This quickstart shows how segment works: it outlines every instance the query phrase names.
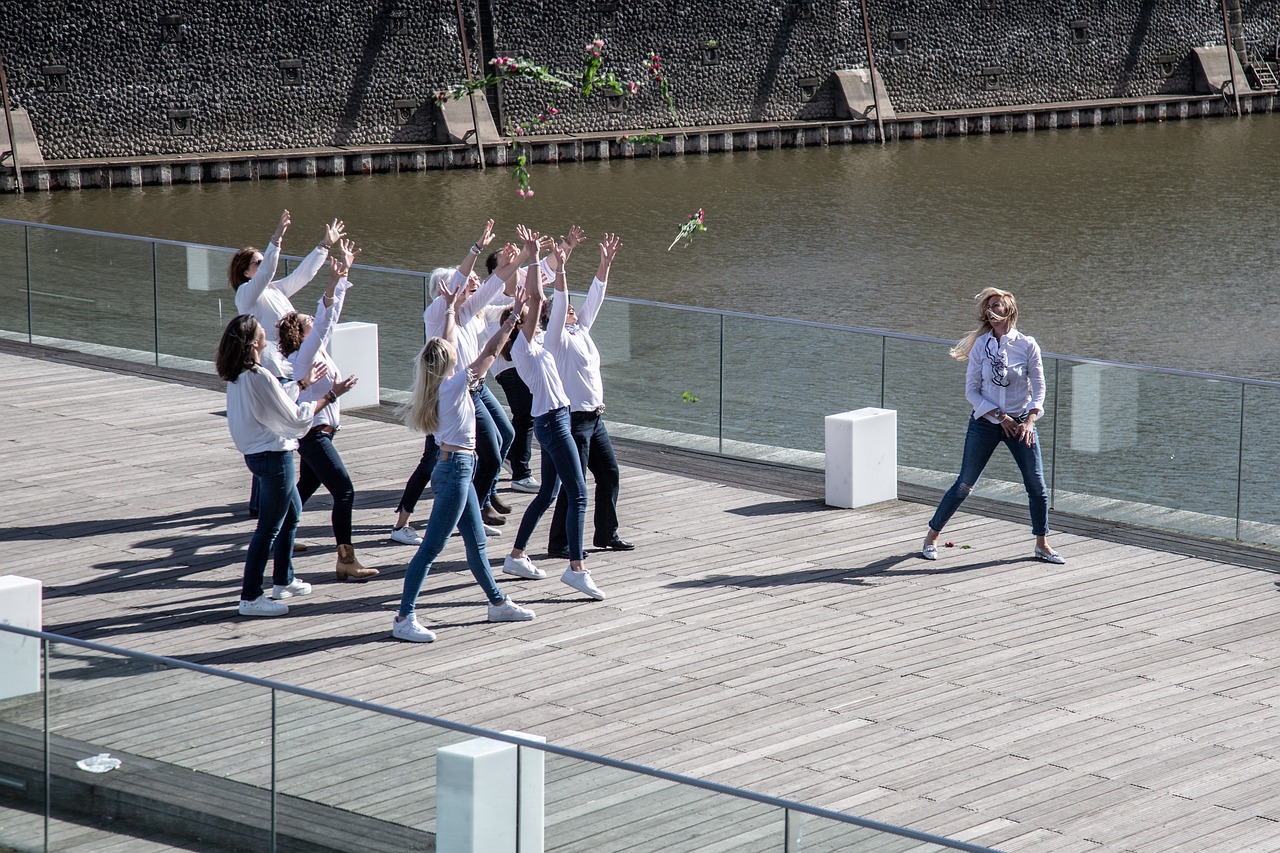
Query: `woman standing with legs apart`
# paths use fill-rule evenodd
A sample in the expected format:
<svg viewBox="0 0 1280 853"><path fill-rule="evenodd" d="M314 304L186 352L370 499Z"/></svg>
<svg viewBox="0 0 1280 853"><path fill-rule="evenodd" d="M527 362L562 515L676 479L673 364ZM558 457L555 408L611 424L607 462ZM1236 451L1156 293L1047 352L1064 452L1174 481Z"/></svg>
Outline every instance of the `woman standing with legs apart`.
<svg viewBox="0 0 1280 853"><path fill-rule="evenodd" d="M444 336L430 338L417 359L412 400L405 419L409 427L435 436L439 451L431 479L433 502L423 539L406 571L401 604L392 628L394 638L414 642L432 642L436 634L421 625L415 616L416 603L423 581L456 527L462 534L469 567L488 599L488 622L533 620L534 611L521 607L500 592L490 569L477 491L472 484L476 462L476 408L471 389L490 367L497 351L514 326L524 297L517 291L515 311L468 365L458 365L455 343L457 307L467 298L467 287L458 286L444 312Z"/></svg>
<svg viewBox="0 0 1280 853"><path fill-rule="evenodd" d="M340 581L363 581L378 574L378 570L361 565L355 555L352 539L352 519L355 494L353 484L332 439L340 428L340 406L336 401L315 414L310 430L298 442L302 468L297 489L303 506L322 483L332 496L331 522L337 549L336 578ZM339 245L341 258L330 261L331 271L328 289L319 301L314 318L295 312L287 313L278 324L280 349L291 365L295 376L302 376L317 359L326 367L326 374L314 384L300 383L299 402L319 402L342 377L337 365L327 350L327 344L340 317L350 283L347 277L357 253L351 241L342 240Z"/></svg>
<svg viewBox="0 0 1280 853"><path fill-rule="evenodd" d="M532 392L535 435L539 443L542 457L542 481L539 491L524 512L512 551L504 562L504 572L531 579L545 578L546 574L528 559L524 551L539 520L555 499L562 483L568 494L566 529L569 565L561 577L562 582L596 600L606 598L585 567L582 540L587 500L583 470L571 430L569 400L564 391L553 352L561 348L556 338L565 334L568 299L554 300L545 335L535 335L544 300L541 283L537 281L528 293L527 316L523 322L522 333L510 352L518 370ZM563 247L556 247L556 290L563 290L565 256ZM539 235L522 230L526 251L536 246ZM540 267L530 267L529 277L542 275Z"/></svg>
<svg viewBox="0 0 1280 853"><path fill-rule="evenodd" d="M930 523L920 556L929 560L937 560L936 540L947 522L971 492L997 445L1007 444L1020 470L1029 500L1032 529L1036 539L1034 558L1059 565L1066 560L1048 545L1048 503L1036 422L1043 413L1045 386L1040 349L1035 340L1016 330L1018 311L1013 294L990 286L977 295L980 326L960 340L950 353L957 360L967 360L966 397L974 409L968 424L961 471L956 481L944 495Z"/></svg>
<svg viewBox="0 0 1280 853"><path fill-rule="evenodd" d="M263 578L268 557L274 555L273 598L307 595L311 590L310 585L293 577L292 561L293 543L301 508L297 491L293 451L298 447L297 438L308 431L317 411L331 404L354 384L354 379L337 381L320 401L299 403L292 399L278 380L261 366L262 352L269 346L263 328L253 316L239 315L226 326L216 354L216 371L227 383L227 421L233 440L260 487L260 505L257 526L249 545L238 611L246 616L278 616L288 613L288 606L263 595ZM303 379L307 385L318 381L326 372L322 364L316 364ZM287 386L296 393L297 384Z"/></svg>

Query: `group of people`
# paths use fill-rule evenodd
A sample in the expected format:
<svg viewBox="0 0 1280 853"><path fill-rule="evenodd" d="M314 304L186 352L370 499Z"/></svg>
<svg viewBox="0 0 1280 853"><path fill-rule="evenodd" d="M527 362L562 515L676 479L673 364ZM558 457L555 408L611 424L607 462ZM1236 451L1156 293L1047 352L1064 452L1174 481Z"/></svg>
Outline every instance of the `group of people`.
<svg viewBox="0 0 1280 853"><path fill-rule="evenodd" d="M520 226L517 241L488 254L485 281L473 272L477 261L495 238L491 220L457 267L437 269L430 279L436 295L423 314L427 341L415 361L415 380L404 423L426 436L423 456L404 489L390 539L418 547L406 570L400 607L391 627L394 638L429 643L436 636L416 619L416 604L425 576L455 530L462 538L470 570L487 598L489 622L533 620L535 614L500 592L485 547L514 509L497 493L503 460L510 461L514 490L536 493L524 513L502 572L527 580L548 577L525 553L535 527L557 498L549 538L549 555L568 560L560 581L593 600L606 598L585 564L583 542L587 501L585 470L597 481L594 546L623 552L635 547L619 535L617 513L620 473L605 424L599 352L589 331L604 301L609 271L620 245L616 235L604 234L596 273L581 312L571 305L566 282L566 262L586 237L576 226L557 241ZM229 429L253 476L250 503L258 522L245 561L239 612L250 617L286 615L286 599L311 593L311 585L294 576L292 558L302 505L322 484L333 497L332 524L338 555L335 573L338 581L364 581L380 572L357 561L351 536L354 487L332 439L340 428L340 397L356 384L356 376L342 376L327 347L352 283L348 277L358 252L338 219L326 226L323 238L292 274L275 280L281 244L292 218L285 210L265 251L248 246L235 254L227 271L239 314L227 325L217 350L216 369L227 384ZM290 298L329 263L330 282L312 317L294 310ZM429 480L433 506L421 536L409 520ZM509 418L485 382L492 367L513 413ZM537 437L541 454L541 483L532 477L532 437ZM273 560L272 592L264 592L267 559ZM295 471L294 451L302 461L300 477Z"/></svg>

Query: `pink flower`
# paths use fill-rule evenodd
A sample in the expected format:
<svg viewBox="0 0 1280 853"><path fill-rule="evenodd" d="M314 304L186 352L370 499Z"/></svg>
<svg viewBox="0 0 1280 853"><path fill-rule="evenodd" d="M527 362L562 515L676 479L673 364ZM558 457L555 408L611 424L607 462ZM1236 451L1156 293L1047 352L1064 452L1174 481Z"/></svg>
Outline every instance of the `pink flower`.
<svg viewBox="0 0 1280 853"><path fill-rule="evenodd" d="M627 84L631 94L634 95L638 93L639 88L638 84L634 81L628 81Z"/></svg>
<svg viewBox="0 0 1280 853"><path fill-rule="evenodd" d="M597 38L593 41L593 45L597 47L604 47L604 39Z"/></svg>
<svg viewBox="0 0 1280 853"><path fill-rule="evenodd" d="M515 125L514 129L517 135L523 135L525 132L522 126L518 125Z"/></svg>
<svg viewBox="0 0 1280 853"><path fill-rule="evenodd" d="M517 194L523 198L526 194L525 190L521 188L517 190Z"/></svg>
<svg viewBox="0 0 1280 853"><path fill-rule="evenodd" d="M950 548L955 547L955 543L951 541L947 541L946 543L945 541L944 547Z"/></svg>
<svg viewBox="0 0 1280 853"><path fill-rule="evenodd" d="M551 115L556 115L560 114L558 109L553 107L550 111Z"/></svg>
<svg viewBox="0 0 1280 853"><path fill-rule="evenodd" d="M526 196L531 198L534 194L534 190L530 189L526 191Z"/></svg>

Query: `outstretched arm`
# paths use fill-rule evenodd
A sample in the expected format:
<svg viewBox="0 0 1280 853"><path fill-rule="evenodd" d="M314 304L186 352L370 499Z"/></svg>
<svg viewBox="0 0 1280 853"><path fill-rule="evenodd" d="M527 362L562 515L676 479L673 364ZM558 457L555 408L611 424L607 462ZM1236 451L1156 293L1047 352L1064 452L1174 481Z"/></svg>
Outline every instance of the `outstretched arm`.
<svg viewBox="0 0 1280 853"><path fill-rule="evenodd" d="M600 245L600 261L593 282L586 299L578 311L578 322L583 329L589 331L603 304L610 268L617 251L621 246L619 238L614 234L606 233Z"/></svg>
<svg viewBox="0 0 1280 853"><path fill-rule="evenodd" d="M280 249L283 237L291 222L290 212L286 209L282 213L277 226L263 254L263 258L256 272L251 278L236 289L235 298L237 309L242 313L251 313L274 276L277 269Z"/></svg>
<svg viewBox="0 0 1280 853"><path fill-rule="evenodd" d="M523 288L517 288L517 293L509 315L487 342L469 368L473 376L481 377L488 371L499 352L520 320L525 301L525 294Z"/></svg>
<svg viewBox="0 0 1280 853"><path fill-rule="evenodd" d="M480 238L470 246L467 255L457 266L453 286L457 287L459 281L464 283L470 275L477 260L483 252L484 248L494 240L494 219L488 219L485 224Z"/></svg>
<svg viewBox="0 0 1280 853"><path fill-rule="evenodd" d="M331 246L345 235L345 227L343 222L335 218L325 229L324 235L321 240L292 273L272 283L273 287L290 297L311 281L324 265Z"/></svg>

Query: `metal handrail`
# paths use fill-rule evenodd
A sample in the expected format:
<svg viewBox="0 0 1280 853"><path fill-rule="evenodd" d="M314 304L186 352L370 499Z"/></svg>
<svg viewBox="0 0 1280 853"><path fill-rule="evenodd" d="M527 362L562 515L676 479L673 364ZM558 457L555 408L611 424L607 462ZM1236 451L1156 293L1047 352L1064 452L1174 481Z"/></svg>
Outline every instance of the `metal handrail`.
<svg viewBox="0 0 1280 853"><path fill-rule="evenodd" d="M647 776L716 793L753 801L760 804L789 810L969 853L1001 853L996 850L789 800L569 748L510 734L285 683L158 655L130 650L42 631L0 623L0 631L63 644L243 683L361 710L426 724L449 730L539 750L564 757Z"/></svg>

